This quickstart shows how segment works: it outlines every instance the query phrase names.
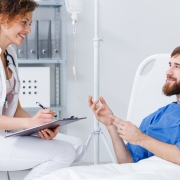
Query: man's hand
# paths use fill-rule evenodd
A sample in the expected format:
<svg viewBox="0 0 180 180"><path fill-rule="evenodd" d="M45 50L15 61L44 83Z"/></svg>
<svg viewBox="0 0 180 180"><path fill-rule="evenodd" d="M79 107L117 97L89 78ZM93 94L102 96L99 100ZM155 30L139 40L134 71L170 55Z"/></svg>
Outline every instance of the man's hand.
<svg viewBox="0 0 180 180"><path fill-rule="evenodd" d="M55 127L57 128L53 130L55 131L53 131L49 129L45 129L40 131L38 135L43 139L47 140L51 140L52 139L58 134L60 127L59 125L58 127Z"/></svg>
<svg viewBox="0 0 180 180"><path fill-rule="evenodd" d="M124 121L119 118L115 117L116 116L112 116L110 117L114 120L113 124L118 128L117 131L118 132L120 137L129 143L138 145L144 148L153 154L163 159L176 164L180 165L180 153L179 149L176 145L163 142L156 139L148 135L142 133L135 125L130 122ZM118 158L117 150L116 152L116 155L117 159L121 159L118 161L122 163L121 158L122 157Z"/></svg>
<svg viewBox="0 0 180 180"><path fill-rule="evenodd" d="M102 123L107 126L112 125L113 125L113 121L110 117L110 115L113 115L113 113L106 103L104 99L102 98L104 97L101 97L97 100L93 102L92 100L92 96L89 96L88 99L88 104L90 108L91 108L95 115L98 120L102 122L100 123ZM97 105L99 101L101 102L102 106Z"/></svg>
<svg viewBox="0 0 180 180"><path fill-rule="evenodd" d="M112 115L110 117L114 120L113 123L117 128L117 132L118 132L120 137L124 140L132 144L134 144L138 145L139 142L143 139L144 135L139 129L139 128L130 122L129 121L125 121Z"/></svg>

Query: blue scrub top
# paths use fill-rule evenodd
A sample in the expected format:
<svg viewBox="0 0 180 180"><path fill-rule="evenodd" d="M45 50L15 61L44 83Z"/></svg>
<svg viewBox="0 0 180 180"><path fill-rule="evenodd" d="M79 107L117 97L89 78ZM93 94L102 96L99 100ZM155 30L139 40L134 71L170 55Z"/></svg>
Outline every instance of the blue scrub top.
<svg viewBox="0 0 180 180"><path fill-rule="evenodd" d="M180 105L175 102L159 109L155 112L151 114L144 119L143 120L139 128L143 133L148 135L160 141L170 144L176 145L179 149L180 151ZM152 153L138 145L133 145L129 143L126 144L134 160L134 162L138 162L138 161L143 159L148 158L154 155Z"/></svg>

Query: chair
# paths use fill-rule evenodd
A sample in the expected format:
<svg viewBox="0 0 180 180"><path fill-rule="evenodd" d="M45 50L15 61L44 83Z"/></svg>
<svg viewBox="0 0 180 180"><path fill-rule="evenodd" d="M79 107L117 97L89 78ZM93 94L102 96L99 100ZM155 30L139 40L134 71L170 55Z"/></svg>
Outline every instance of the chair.
<svg viewBox="0 0 180 180"><path fill-rule="evenodd" d="M168 54L156 54L158 55L153 55L145 59L139 66L136 73L130 99L127 116L127 120L128 120L139 126L142 120L148 115L155 111L159 108L164 106L174 101L176 101L175 96L169 97L165 96L162 92L162 88L165 83L166 79L166 72L169 67L170 55ZM147 73L143 74L144 71L150 63L152 67L152 62L154 62L152 69Z"/></svg>

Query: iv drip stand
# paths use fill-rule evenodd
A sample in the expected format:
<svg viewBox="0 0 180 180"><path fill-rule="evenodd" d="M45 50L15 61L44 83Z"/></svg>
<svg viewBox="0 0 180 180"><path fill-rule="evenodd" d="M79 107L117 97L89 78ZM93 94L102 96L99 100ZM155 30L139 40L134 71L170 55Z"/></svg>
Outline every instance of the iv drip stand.
<svg viewBox="0 0 180 180"><path fill-rule="evenodd" d="M99 0L95 0L95 38L93 39L94 43L94 98L96 101L99 97L99 58L100 52L99 54L100 45L100 41L102 41L102 39L99 39ZM86 151L92 139L93 136L94 138L94 164L99 164L99 135L100 135L103 141L108 152L113 163L117 163L113 155L105 137L103 133L99 127L99 122L96 118L94 115L94 127L90 134L86 143Z"/></svg>

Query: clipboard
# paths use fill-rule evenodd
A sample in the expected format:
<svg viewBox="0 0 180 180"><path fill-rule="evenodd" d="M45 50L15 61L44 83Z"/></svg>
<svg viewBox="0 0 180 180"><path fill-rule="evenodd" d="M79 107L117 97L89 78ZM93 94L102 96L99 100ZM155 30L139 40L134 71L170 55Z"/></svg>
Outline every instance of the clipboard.
<svg viewBox="0 0 180 180"><path fill-rule="evenodd" d="M5 136L5 138L11 137L14 136L24 136L37 135L39 131L40 131L47 128L48 129L52 129L52 130L56 128L57 126L61 126L66 125L71 123L76 122L83 119L86 119L87 117L80 118L74 117L72 115L72 117L64 119L60 119L53 121L49 123L44 124L40 126L35 127L23 130L17 132L11 133Z"/></svg>

